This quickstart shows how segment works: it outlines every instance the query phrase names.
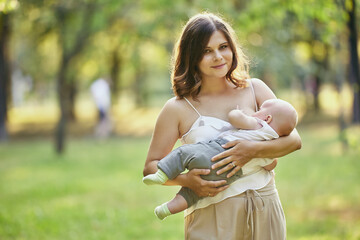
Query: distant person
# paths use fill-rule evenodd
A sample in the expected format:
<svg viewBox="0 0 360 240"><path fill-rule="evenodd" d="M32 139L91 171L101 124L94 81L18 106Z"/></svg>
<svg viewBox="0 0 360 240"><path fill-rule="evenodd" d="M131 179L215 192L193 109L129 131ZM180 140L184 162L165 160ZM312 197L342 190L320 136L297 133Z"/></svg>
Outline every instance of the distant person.
<svg viewBox="0 0 360 240"><path fill-rule="evenodd" d="M112 125L110 117L111 97L110 88L109 84L105 79L101 78L98 79L92 83L90 89L98 111L98 122L96 127L95 128L95 136L101 138L105 138L109 136L112 130Z"/></svg>
<svg viewBox="0 0 360 240"><path fill-rule="evenodd" d="M158 171L143 178L144 183L149 185L158 184L163 184L169 179L173 179L186 169L190 170L195 168L204 169L210 169L212 164L211 158L216 155L226 150L220 146L230 141L237 140L248 140L253 141L270 140L289 135L293 130L297 123L297 112L291 105L285 101L278 99L271 99L264 101L260 109L251 116L244 114L243 111L237 109L230 111L228 116L230 123L237 129L231 129L220 134L217 139L191 144L180 146L158 162ZM182 188L174 199L157 207L155 211L156 216L162 220L168 216L182 211L193 205L203 197L198 197L190 188ZM246 176L257 171L262 167L269 171L275 168L277 161L273 159L258 158L251 161L246 164L234 175L229 178L227 177L230 172L230 170L220 175L216 175L216 170L212 170L209 175L201 176L206 180L226 180L228 185L243 176Z"/></svg>

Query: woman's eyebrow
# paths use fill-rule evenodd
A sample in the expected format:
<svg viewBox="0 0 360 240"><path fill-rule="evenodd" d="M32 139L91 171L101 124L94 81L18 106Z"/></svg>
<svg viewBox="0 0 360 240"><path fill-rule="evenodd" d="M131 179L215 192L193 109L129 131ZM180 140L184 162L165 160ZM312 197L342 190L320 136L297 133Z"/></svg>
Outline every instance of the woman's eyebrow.
<svg viewBox="0 0 360 240"><path fill-rule="evenodd" d="M227 40L226 42L221 43L217 46L225 45L223 44L228 44ZM205 47L205 49L210 48L212 47L208 45L208 46Z"/></svg>

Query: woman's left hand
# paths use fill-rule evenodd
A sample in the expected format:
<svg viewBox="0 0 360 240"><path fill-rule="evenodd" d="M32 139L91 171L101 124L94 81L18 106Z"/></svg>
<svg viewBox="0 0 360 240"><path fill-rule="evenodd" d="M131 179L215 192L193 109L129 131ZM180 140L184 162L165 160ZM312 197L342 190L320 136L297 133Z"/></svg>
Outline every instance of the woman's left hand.
<svg viewBox="0 0 360 240"><path fill-rule="evenodd" d="M218 176L219 175L227 171L232 170L227 176L228 178L232 176L241 169L242 165L243 166L253 158L254 158L254 143L256 142L252 141L253 142L242 140L235 140L222 145L223 148L227 149L227 150L213 157L211 161L219 161L212 165L212 169L221 168L217 172Z"/></svg>

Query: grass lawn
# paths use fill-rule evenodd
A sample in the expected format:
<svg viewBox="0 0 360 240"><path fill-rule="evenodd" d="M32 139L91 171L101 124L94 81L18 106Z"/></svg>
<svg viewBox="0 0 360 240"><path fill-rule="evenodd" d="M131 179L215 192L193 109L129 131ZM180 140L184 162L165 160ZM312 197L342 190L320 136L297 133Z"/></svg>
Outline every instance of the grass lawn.
<svg viewBox="0 0 360 240"><path fill-rule="evenodd" d="M98 141L86 138L69 139L66 154L60 157L54 154L53 144L51 140L16 141L0 145L0 240L17 239L76 239L95 240L106 239L183 239L183 215L179 214L169 217L163 221L158 220L153 213L154 206L170 199L177 191L178 187L146 186L141 182L143 165L150 137L141 138L113 138L106 141ZM303 140L303 149L280 159L276 172L276 181L287 219L288 239L331 239L360 239L360 170L359 152L351 151L344 154L338 141L336 125L328 123L300 126L299 131Z"/></svg>

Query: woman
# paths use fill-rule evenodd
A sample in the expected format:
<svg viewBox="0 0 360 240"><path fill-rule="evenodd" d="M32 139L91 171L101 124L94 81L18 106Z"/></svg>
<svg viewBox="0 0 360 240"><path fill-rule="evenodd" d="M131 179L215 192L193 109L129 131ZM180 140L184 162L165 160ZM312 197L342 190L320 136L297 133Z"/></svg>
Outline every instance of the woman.
<svg viewBox="0 0 360 240"><path fill-rule="evenodd" d="M232 29L227 23L213 14L206 13L193 16L185 26L176 47L174 58L175 62L172 77L173 89L176 97L168 100L158 117L144 168L144 176L157 171L157 162L170 152L179 138L185 143L192 143L215 138L219 133L233 128L228 122L227 115L230 110L239 108L251 116L265 100L276 98L275 94L259 79L249 79L246 58L239 47ZM274 181L274 173L264 170L243 178L228 186L224 186L224 181L205 181L199 176L209 174L210 169L194 169L166 183L170 185L178 185L192 189L200 196L208 196L199 202L185 213L185 239L286 239L285 219ZM276 140L259 142L235 141L227 143L224 147L230 149L217 156L212 160L223 159L212 166L219 174L231 170L229 176L233 175L245 164L253 158L277 158L293 152L301 147L301 141L296 129L290 135Z"/></svg>

